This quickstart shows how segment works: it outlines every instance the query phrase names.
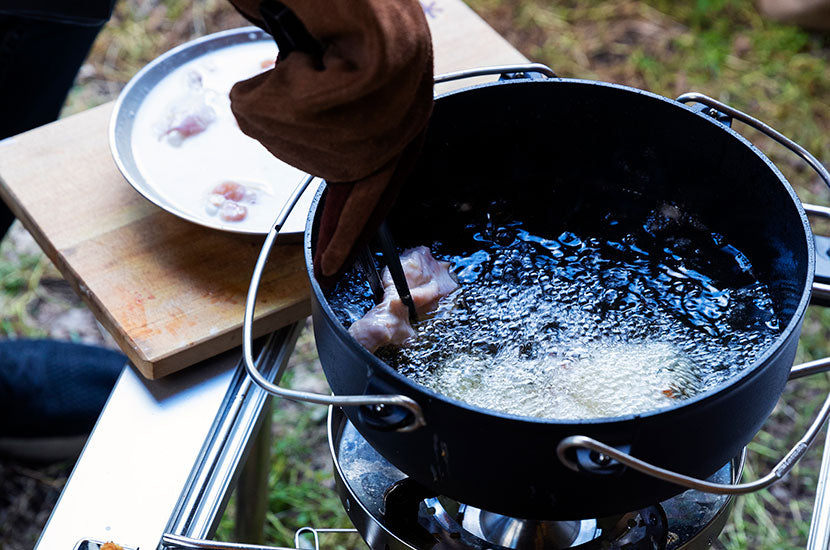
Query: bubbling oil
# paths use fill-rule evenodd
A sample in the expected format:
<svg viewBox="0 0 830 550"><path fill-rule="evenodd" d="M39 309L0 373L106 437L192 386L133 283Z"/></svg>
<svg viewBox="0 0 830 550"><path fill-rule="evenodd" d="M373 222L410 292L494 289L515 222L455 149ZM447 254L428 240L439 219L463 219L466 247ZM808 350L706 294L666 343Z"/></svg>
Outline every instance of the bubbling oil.
<svg viewBox="0 0 830 550"><path fill-rule="evenodd" d="M757 280L747 256L674 206L664 204L648 212L644 219L621 221L608 214L600 227L579 227L551 236L539 236L521 221L500 219L495 208L467 227L468 245L432 243L433 254L450 263L461 288L443 300L435 312L415 324L416 335L402 346L381 348L376 354L404 375L441 394L484 408L524 416L563 419L599 418L638 413L666 407L710 389L747 367L781 332L767 285ZM371 307L371 294L359 278L352 275L337 287L329 303L347 326Z"/></svg>

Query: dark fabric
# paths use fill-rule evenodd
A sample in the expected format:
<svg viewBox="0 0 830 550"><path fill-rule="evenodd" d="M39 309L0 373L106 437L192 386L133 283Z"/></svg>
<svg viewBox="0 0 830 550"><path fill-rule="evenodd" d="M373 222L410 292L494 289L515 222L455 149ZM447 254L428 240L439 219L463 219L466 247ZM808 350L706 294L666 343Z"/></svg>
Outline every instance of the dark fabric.
<svg viewBox="0 0 830 550"><path fill-rule="evenodd" d="M77 72L87 55L105 19L94 25L79 25L5 14L0 9L0 106L0 140L56 120L74 81ZM15 218L3 203L0 207L0 238L4 234ZM108 17L109 12L105 10L99 15ZM65 5L75 5L72 1Z"/></svg>
<svg viewBox="0 0 830 550"><path fill-rule="evenodd" d="M354 0L338 2L327 0L283 0L282 6L292 11L321 47L322 55L298 49L280 58L275 68L235 85L231 93L232 109L242 131L261 142L276 157L306 172L324 178L337 189L338 196L326 201L323 212L324 224L331 229L323 246L318 245L314 268L325 278L334 277L359 241L376 229L375 221L384 219L383 209L391 205L394 193L408 174L420 140L432 111L433 67L431 36L419 0ZM264 20L274 10L264 9L260 0L232 0L238 11L267 30L275 24Z"/></svg>
<svg viewBox="0 0 830 550"><path fill-rule="evenodd" d="M0 436L15 437L71 436L89 433L98 417L127 359L122 354L107 349L74 343L43 340L11 340L0 342Z"/></svg>
<svg viewBox="0 0 830 550"><path fill-rule="evenodd" d="M0 0L0 14L11 15L60 23L67 23L77 25L84 25L100 27L109 19L115 0Z"/></svg>

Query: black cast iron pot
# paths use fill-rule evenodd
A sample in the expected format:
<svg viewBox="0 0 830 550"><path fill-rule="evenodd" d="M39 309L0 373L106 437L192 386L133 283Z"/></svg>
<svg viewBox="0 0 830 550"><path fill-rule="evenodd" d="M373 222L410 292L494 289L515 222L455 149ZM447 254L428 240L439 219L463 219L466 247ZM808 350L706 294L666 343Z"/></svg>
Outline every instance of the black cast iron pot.
<svg viewBox="0 0 830 550"><path fill-rule="evenodd" d="M574 436L590 437L658 467L704 479L737 455L758 431L781 395L792 365L804 313L809 301L814 268L813 238L803 207L785 178L760 151L728 126L724 113L692 106L624 86L583 80L518 78L493 82L438 97L419 164L387 220L401 249L451 237L467 222L460 203L479 208L496 199L510 204L525 218L544 220L555 237L563 220L598 197L623 197L635 194L680 205L749 256L760 280L769 286L783 329L774 344L738 375L710 391L669 408L615 418L563 421L521 417L485 410L439 395L403 377L352 339L327 304L327 295L314 278L312 261L324 188L313 202L305 235L305 255L312 291L313 325L320 359L334 396L345 396L337 404L361 403L360 396L392 395L384 404L343 407L350 421L387 460L432 491L486 510L520 518L567 519L605 516L638 509L684 491L681 486L646 475L572 442Z"/></svg>

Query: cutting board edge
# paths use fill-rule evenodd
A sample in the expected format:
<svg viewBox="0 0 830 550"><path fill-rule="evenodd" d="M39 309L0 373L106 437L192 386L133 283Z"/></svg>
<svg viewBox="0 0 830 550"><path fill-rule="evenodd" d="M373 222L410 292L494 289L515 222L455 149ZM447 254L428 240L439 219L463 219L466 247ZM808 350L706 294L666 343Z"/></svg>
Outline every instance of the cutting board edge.
<svg viewBox="0 0 830 550"><path fill-rule="evenodd" d="M199 362L242 345L242 325L211 335L187 348L149 359L144 367L137 365L142 375L149 379L158 379L188 367ZM256 318L252 330L254 339L262 336L305 318L311 314L311 299L307 296L280 310Z"/></svg>
<svg viewBox="0 0 830 550"><path fill-rule="evenodd" d="M88 288L75 284L79 278L59 250L54 246L49 241L24 209L20 208L18 201L14 200L15 195L0 175L0 196L10 207L15 216L32 236L37 244L55 266L75 292L91 310L96 319L106 318L110 321L104 325L119 327L109 315L107 311ZM142 354L134 341L123 331L119 329L109 333L121 349L139 370L143 372L147 369L152 367L152 362Z"/></svg>

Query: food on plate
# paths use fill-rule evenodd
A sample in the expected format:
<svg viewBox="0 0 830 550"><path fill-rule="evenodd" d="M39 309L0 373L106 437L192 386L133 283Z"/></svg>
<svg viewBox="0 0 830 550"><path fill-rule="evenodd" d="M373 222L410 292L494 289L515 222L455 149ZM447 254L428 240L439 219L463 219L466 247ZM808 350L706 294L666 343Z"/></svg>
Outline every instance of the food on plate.
<svg viewBox="0 0 830 550"><path fill-rule="evenodd" d="M221 220L229 222L238 222L244 220L248 213L248 205L256 204L258 195L254 188L232 181L225 181L211 188L206 197L205 208L207 213L212 216L217 215Z"/></svg>
<svg viewBox="0 0 830 550"><path fill-rule="evenodd" d="M266 233L298 181L305 177L302 172L276 158L258 142L242 133L230 108L229 91L234 84L262 72L261 62L276 59L276 46L271 39L248 42L247 38L240 44L224 46L187 60L157 82L150 78L150 88L135 114L130 144L135 163L133 178L146 181L138 189L165 208L200 223L230 231ZM306 194L286 223L290 233L301 231L312 194ZM213 187L226 181L237 182L249 191L245 199L226 197L224 192L212 193ZM134 90L129 97L140 93Z"/></svg>
<svg viewBox="0 0 830 550"><path fill-rule="evenodd" d="M408 309L402 302L394 285L389 268L384 268L381 278L384 292L382 301L367 312L362 318L351 325L348 332L366 348L373 352L381 346L402 344L415 333L410 324ZM450 263L437 261L427 247L421 246L405 251L401 256L401 262L414 304L419 315L423 315L432 311L437 307L439 300L458 288L458 284L449 273Z"/></svg>
<svg viewBox="0 0 830 550"><path fill-rule="evenodd" d="M217 113L209 103L211 97L216 94L211 90L204 88L201 74L196 71L191 71L185 74L186 89L184 94L177 97L169 103L160 118L156 121L154 128L159 140L165 139L168 144L178 147L188 138L203 132L217 119Z"/></svg>
<svg viewBox="0 0 830 550"><path fill-rule="evenodd" d="M100 546L100 550L124 550L123 547L113 542L109 541Z"/></svg>
<svg viewBox="0 0 830 550"><path fill-rule="evenodd" d="M230 181L226 181L215 186L211 192L211 194L220 196L227 200L239 202L245 199L249 192L245 186L237 182Z"/></svg>
<svg viewBox="0 0 830 550"><path fill-rule="evenodd" d="M355 272L344 278L328 297L334 313L355 334L369 334L360 341L386 363L415 382L443 395L487 409L525 416L562 419L599 418L641 413L670 406L715 387L745 369L776 340L781 329L768 286L760 281L749 259L726 239L674 205L637 206L641 215L621 218L608 211L589 221L575 217L551 235L543 233L547 222L515 220L503 206L466 214L471 220L463 229L429 246L439 261L448 262L460 287L432 315L421 318L411 328L406 322L406 309L398 302L360 318L370 305L369 285Z"/></svg>

